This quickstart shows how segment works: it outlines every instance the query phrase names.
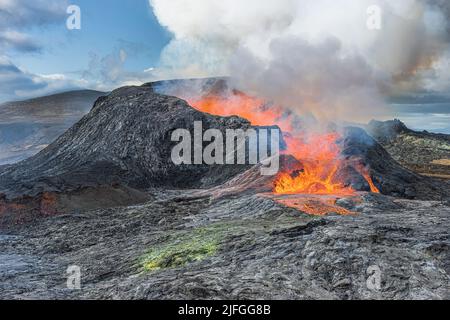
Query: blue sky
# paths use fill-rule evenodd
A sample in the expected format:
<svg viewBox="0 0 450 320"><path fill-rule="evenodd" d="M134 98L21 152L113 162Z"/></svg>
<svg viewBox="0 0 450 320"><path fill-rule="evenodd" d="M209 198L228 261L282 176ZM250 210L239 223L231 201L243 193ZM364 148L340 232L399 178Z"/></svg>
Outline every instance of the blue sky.
<svg viewBox="0 0 450 320"><path fill-rule="evenodd" d="M9 72L0 73L0 101L12 100L80 87L87 87L100 90L108 90L123 83L141 82L152 77L143 70L148 70L158 64L161 51L171 39L171 34L159 24L147 0L73 0L69 2L62 0L39 0L35 2L22 0L0 0L0 19L14 15L17 19L12 18L0 25L0 68ZM81 12L81 30L68 30L65 22L69 16L66 12L68 4L80 6Z"/></svg>
<svg viewBox="0 0 450 320"><path fill-rule="evenodd" d="M34 28L29 34L46 48L39 54L30 55L26 54L17 55L15 60L18 64L27 66L28 70L34 73L64 73L77 72L87 68L93 54L103 57L121 48L127 51L128 55L126 63L127 70L140 71L150 67L157 63L161 49L170 41L170 34L160 26L146 0L133 0L129 1L117 0L77 0L70 3L81 7L82 19L82 30L67 30L64 20L45 27Z"/></svg>

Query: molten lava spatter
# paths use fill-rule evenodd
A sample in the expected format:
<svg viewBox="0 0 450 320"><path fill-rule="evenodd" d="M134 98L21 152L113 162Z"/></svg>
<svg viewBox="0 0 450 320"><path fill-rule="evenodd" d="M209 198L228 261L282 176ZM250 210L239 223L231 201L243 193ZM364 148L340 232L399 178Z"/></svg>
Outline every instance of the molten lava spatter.
<svg viewBox="0 0 450 320"><path fill-rule="evenodd" d="M241 93L236 92L231 96L226 97L216 96L207 96L200 99L188 99L189 104L201 111L222 116L239 116L248 120L254 125L261 126L278 125L285 134L284 139L287 146L285 153L294 156L301 165L297 168L279 174L274 184L274 194L315 194L354 195L356 191L338 178L338 173L347 164L341 156L341 149L337 141L341 138L337 132L327 133L294 133L290 115L286 114L282 108L267 104L261 99L253 98ZM360 168L354 168L367 180L372 192L379 192L372 180L367 170Z"/></svg>
<svg viewBox="0 0 450 320"><path fill-rule="evenodd" d="M340 149L336 141L341 137L336 133L329 133L325 134L314 134L307 137L286 137L287 149L287 153L291 154L300 161L302 167L292 172L281 172L275 182L274 192L280 194L294 194L298 193L311 194L328 194L351 195L355 193L353 189L344 185L344 183L336 179L336 175L341 167L343 166L343 162L340 158Z"/></svg>

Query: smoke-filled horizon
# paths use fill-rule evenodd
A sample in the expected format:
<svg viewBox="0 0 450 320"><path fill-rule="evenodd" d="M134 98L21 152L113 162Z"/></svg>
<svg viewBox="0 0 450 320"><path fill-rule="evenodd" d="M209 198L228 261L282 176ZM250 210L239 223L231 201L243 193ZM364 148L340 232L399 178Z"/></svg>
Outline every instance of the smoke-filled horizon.
<svg viewBox="0 0 450 320"><path fill-rule="evenodd" d="M310 113L320 119L362 121L389 116L385 101L385 96L408 91L441 91L450 88L448 65L450 60L448 23L449 5L446 1L434 0L404 0L392 1L380 0L342 1L324 0L285 0L275 1L265 0L229 1L211 0L149 0L160 23L173 34L173 39L162 52L161 63L162 77L200 77L224 75L231 77L233 85L246 92L271 101L299 114ZM376 19L378 12L372 8L381 8L379 28L370 28L370 19Z"/></svg>

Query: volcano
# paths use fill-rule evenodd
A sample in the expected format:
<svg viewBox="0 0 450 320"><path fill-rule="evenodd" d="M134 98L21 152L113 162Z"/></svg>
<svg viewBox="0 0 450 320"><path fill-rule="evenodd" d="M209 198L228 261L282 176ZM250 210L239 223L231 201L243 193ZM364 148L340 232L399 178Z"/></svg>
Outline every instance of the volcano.
<svg viewBox="0 0 450 320"><path fill-rule="evenodd" d="M149 199L142 192L151 187L184 188L203 187L223 182L228 178L243 170L245 166L229 166L220 169L220 175L217 167L203 166L176 166L171 162L170 154L172 143L170 137L172 131L181 128L192 129L194 121L202 121L206 129L210 126L224 130L228 128L250 128L249 121L236 117L216 117L204 114L192 108L185 102L179 99L154 93L150 86L127 87L116 90L106 97L99 98L90 112L58 139L39 154L17 164L0 167L0 197L3 203L2 210L6 214L19 208L20 216L25 211L33 215L50 214L80 208L89 203L95 208L100 203L105 202L111 205L127 205L144 201ZM85 195L91 200L86 202Z"/></svg>
<svg viewBox="0 0 450 320"><path fill-rule="evenodd" d="M391 158L381 146L361 129L348 127L337 133L316 136L310 141L300 143L288 134L284 135L283 147L285 151L281 158L281 174L275 177L259 177L251 165L173 165L170 154L173 143L170 138L172 132L181 127L192 131L194 121L203 121L204 129L215 128L220 130L258 128L278 124L282 130L289 130L287 121L269 121L280 118L277 109L266 109L255 118L255 110L262 102L232 90L233 95L227 98L223 94L230 91L225 79L207 79L151 83L138 87L126 87L118 89L96 101L91 111L57 140L38 154L17 164L0 167L0 191L3 216L36 216L70 212L74 210L141 203L149 199L145 192L150 188L187 189L223 188L227 186L243 192L260 192L352 195L359 191L378 192L387 195L412 199L441 199L447 197L448 188L441 182L418 175L404 168ZM193 107L183 100L169 95L187 87L200 85L205 95L201 100L190 99ZM231 111L243 116L247 115L252 121L234 115L220 115L225 108L218 101L236 104L236 96L242 104L234 105ZM306 186L298 185L310 179ZM219 116L207 112L217 112Z"/></svg>

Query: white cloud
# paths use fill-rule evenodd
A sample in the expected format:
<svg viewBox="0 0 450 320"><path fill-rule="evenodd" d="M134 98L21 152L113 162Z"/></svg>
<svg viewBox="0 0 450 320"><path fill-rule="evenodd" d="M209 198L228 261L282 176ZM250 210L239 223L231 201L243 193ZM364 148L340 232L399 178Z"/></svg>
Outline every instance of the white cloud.
<svg viewBox="0 0 450 320"><path fill-rule="evenodd" d="M104 56L100 56L91 52L91 58L89 64L88 69L82 72L81 78L88 83L90 88L94 88L97 90L107 91L121 86L130 85L140 85L146 82L154 81L156 79L155 75L156 69L151 68L140 71L128 71L125 66L129 55L127 49L119 47L112 52Z"/></svg>
<svg viewBox="0 0 450 320"><path fill-rule="evenodd" d="M60 74L39 75L30 73L13 64L6 56L0 56L0 103L9 100L16 100L20 98L29 98L48 94L60 91L78 88L83 88L87 83L82 80L71 79L64 75Z"/></svg>
<svg viewBox="0 0 450 320"><path fill-rule="evenodd" d="M33 26L39 25L43 25L60 21L64 21L68 4L68 0L35 0L31 1L27 0L0 0L0 28L26 29Z"/></svg>
<svg viewBox="0 0 450 320"><path fill-rule="evenodd" d="M10 52L36 52L41 50L41 46L27 34L30 29L37 26L41 26L59 22L64 23L66 16L66 9L69 1L64 0L35 0L31 1L23 0L0 0L0 55Z"/></svg>
<svg viewBox="0 0 450 320"><path fill-rule="evenodd" d="M40 50L41 48L31 37L26 34L17 31L11 30L0 31L0 52L10 49L27 52L35 52Z"/></svg>
<svg viewBox="0 0 450 320"><path fill-rule="evenodd" d="M40 75L31 73L24 69L17 66L9 57L14 55L18 52L25 53L34 52L39 52L41 49L40 45L26 33L32 28L60 22L64 25L68 1L64 0L35 0L31 1L23 0L0 0L0 101L11 100L15 100L19 98L27 98L51 93L57 91L82 87L87 84L84 80L78 80L69 78L65 75L57 74Z"/></svg>

